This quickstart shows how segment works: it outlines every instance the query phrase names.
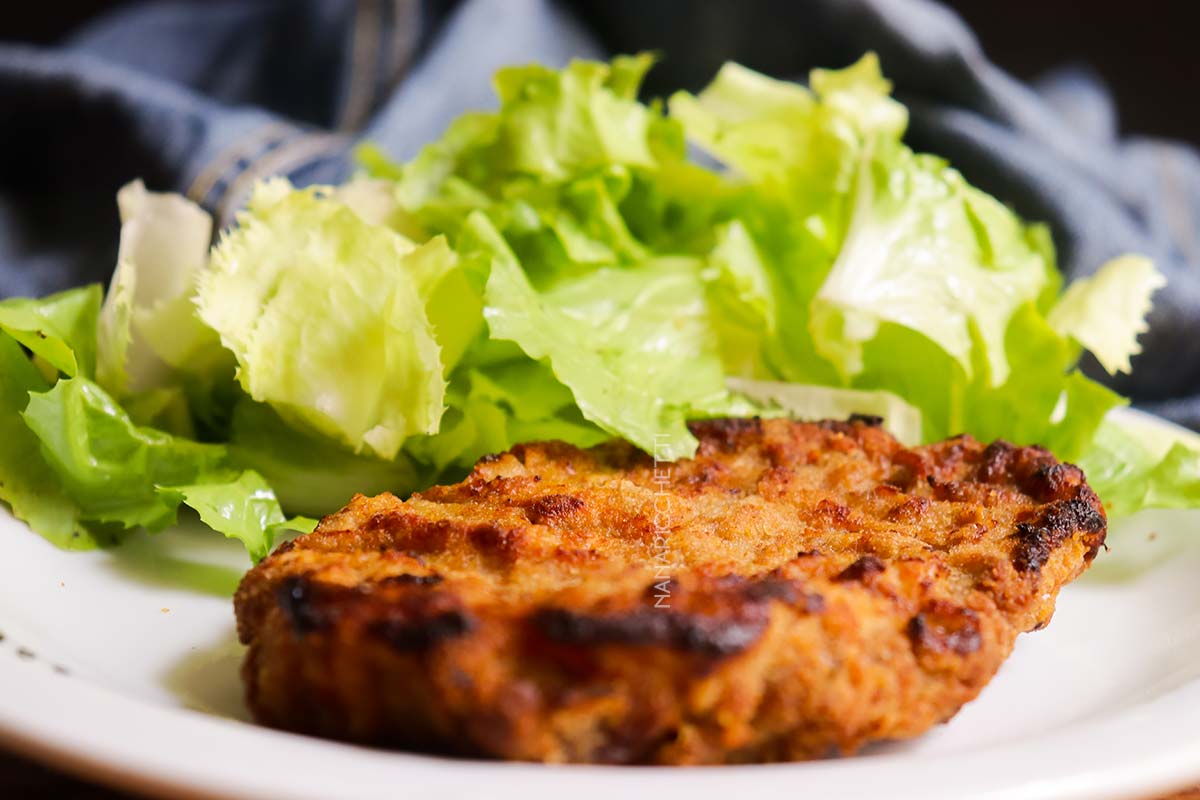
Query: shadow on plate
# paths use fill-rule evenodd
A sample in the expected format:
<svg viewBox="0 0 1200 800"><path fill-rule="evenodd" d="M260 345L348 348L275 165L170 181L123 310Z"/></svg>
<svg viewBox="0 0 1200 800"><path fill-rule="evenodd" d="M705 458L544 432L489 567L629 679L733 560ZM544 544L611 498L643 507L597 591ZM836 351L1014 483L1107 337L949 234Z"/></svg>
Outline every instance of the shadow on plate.
<svg viewBox="0 0 1200 800"><path fill-rule="evenodd" d="M197 646L170 668L163 678L163 684L187 708L205 713L245 722L252 720L245 706L240 671L245 649L232 629L218 639L205 645Z"/></svg>
<svg viewBox="0 0 1200 800"><path fill-rule="evenodd" d="M221 597L232 597L242 576L251 564L239 542L226 539L196 524L184 523L161 533L149 534L143 531L136 532L119 545L107 550L110 567L123 577L148 585L181 590Z"/></svg>

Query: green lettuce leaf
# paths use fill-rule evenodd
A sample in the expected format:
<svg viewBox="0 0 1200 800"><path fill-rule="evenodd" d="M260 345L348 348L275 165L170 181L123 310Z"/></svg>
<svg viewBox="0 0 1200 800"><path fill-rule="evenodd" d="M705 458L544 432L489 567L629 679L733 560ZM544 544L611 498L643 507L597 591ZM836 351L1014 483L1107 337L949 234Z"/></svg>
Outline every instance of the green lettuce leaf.
<svg viewBox="0 0 1200 800"><path fill-rule="evenodd" d="M864 346L864 368L852 383L858 388L893 392L922 411L925 442L967 432L984 441L1000 438L1023 444L1040 443L1054 450L1061 458L1072 459L1083 454L1108 410L1124 402L1118 395L1082 375L1074 367L1079 352L1072 343L1056 334L1031 302L1018 309L1005 333L1005 358L1014 366L1003 383L993 386L978 343L972 354L975 367L971 375L949 354L931 340L907 328L889 323L881 326L878 335Z"/></svg>
<svg viewBox="0 0 1200 800"><path fill-rule="evenodd" d="M387 491L403 496L427 485L431 477L430 470L420 468L403 452L388 461L366 454L355 454L349 448L327 438L300 431L289 425L269 406L244 399L235 405L228 447L231 461L239 468L253 470L262 475L289 513L321 516L342 507L357 493L372 495Z"/></svg>
<svg viewBox="0 0 1200 800"><path fill-rule="evenodd" d="M61 380L46 392L31 394L22 417L41 443L41 452L57 474L66 493L79 506L81 518L92 521L116 523L128 528L143 526L156 531L174 522L177 504L165 501L158 491L159 486L192 484L225 468L225 447L195 442L134 425L114 399L93 382L79 377Z"/></svg>
<svg viewBox="0 0 1200 800"><path fill-rule="evenodd" d="M332 190L332 198L349 207L366 222L377 225L384 225L415 241L424 241L429 237L416 220L401 206L398 186L390 180L375 179L359 174L349 182ZM372 152L371 148L364 146L366 154Z"/></svg>
<svg viewBox="0 0 1200 800"><path fill-rule="evenodd" d="M558 439L586 447L615 434L661 457L689 457L697 446L687 421L720 414L877 415L906 443L963 434L1041 444L1086 466L1113 513L1200 504L1200 456L1188 446L1154 448L1105 421L1124 399L1080 373L1077 360L1086 348L1111 372L1128 370L1159 276L1145 259L1124 256L1063 292L1048 232L971 186L942 159L915 153L902 142L908 118L870 54L845 70L813 72L807 88L728 64L699 95L676 93L667 106L636 100L650 57L644 55L550 69L536 65L502 69L495 79L499 110L464 115L405 165L368 146L358 150L365 173L341 186L295 189L284 180L261 182L234 227L210 250L210 217L188 200L130 184L118 196L123 229L117 267L102 306L96 287L0 305L0 498L53 542L74 548L112 541L128 528L170 525L182 504L260 558L281 532L310 524L286 515L333 512L356 492L405 494L459 476L481 456L524 441ZM689 141L713 158L690 159Z"/></svg>
<svg viewBox="0 0 1200 800"><path fill-rule="evenodd" d="M100 286L93 285L57 293L41 299L13 298L0 301L0 331L25 347L53 371L72 377L79 375L90 377L95 373L96 352L94 331L101 302Z"/></svg>
<svg viewBox="0 0 1200 800"><path fill-rule="evenodd" d="M456 259L444 257L444 251L438 247L414 252L405 264L416 281L418 291L425 303L425 309L440 349L443 367L447 376L483 328L481 291L483 280L482 273L472 264L462 264ZM425 241L430 237L400 203L398 187L392 182L359 176L331 191L331 198L353 210L366 223L385 226L404 236L417 241Z"/></svg>
<svg viewBox="0 0 1200 800"><path fill-rule="evenodd" d="M736 64L728 63L698 97L681 91L670 98L670 115L682 123L689 138L775 198L786 194L797 209L808 207L811 211L825 211L837 194L848 189L852 173L846 155L853 152L860 141L852 119L839 124L829 108L824 107L813 92L793 82L776 80ZM895 110L901 130L907 119L903 108L889 99L885 89L875 94L875 101ZM865 58L860 67L871 71L874 57Z"/></svg>
<svg viewBox="0 0 1200 800"><path fill-rule="evenodd" d="M862 346L876 336L882 323L889 322L910 328L939 344L969 373L972 368L972 327L979 332L994 385L1008 377L1003 336L1016 309L1043 292L1051 269L1019 220L999 203L971 187L939 158L915 154L900 142L908 118L904 109L888 96L890 88L872 55L845 70L813 72L812 92L729 64L697 99L681 93L672 99L672 112L698 142L782 202L827 253L811 245L787 256L809 256L809 264L795 259L790 266L825 278L814 296L795 299L809 305L809 331L816 350L847 380L862 370Z"/></svg>
<svg viewBox="0 0 1200 800"><path fill-rule="evenodd" d="M361 451L391 459L410 435L435 432L442 414L445 384L439 346L421 294L422 283L442 280L442 273L454 269L455 256L440 237L418 247L385 226L370 224L323 189L295 190L282 179L260 184L236 228L224 236L200 280L197 300L201 318L220 334L222 343L237 356L239 383L253 399L270 404L288 420Z"/></svg>
<svg viewBox="0 0 1200 800"><path fill-rule="evenodd" d="M468 114L455 121L440 140L429 145L410 163L400 167L387 163L376 150L359 151L370 175L394 178L401 207L428 232L446 234L453 242L471 211L483 211L503 234L537 284L541 276L568 265L600 265L620 259L641 260L647 251L629 232L628 221L619 206L639 182L641 170L658 170L664 160L681 163L685 146L676 126L655 109L642 105L633 98L651 60L649 56L616 58L611 64L576 61L560 72L537 66L500 69L495 80L502 107L497 114Z"/></svg>
<svg viewBox="0 0 1200 800"><path fill-rule="evenodd" d="M74 549L89 549L99 543L87 525L82 522L79 509L63 489L57 474L41 454L38 437L28 428L21 415L29 401L30 393L46 392L49 385L14 339L0 333L0 442L0 500L9 504L14 515L28 523L34 530L57 546Z"/></svg>
<svg viewBox="0 0 1200 800"><path fill-rule="evenodd" d="M961 176L933 157L916 156L902 147L875 144L860 164L851 219L841 250L814 301L810 329L819 351L838 366L843 375L852 376L862 370L862 345L876 336L883 321L907 327L933 340L970 373L976 333L993 386L1004 383L1010 373L1003 340L1016 309L1037 299L1046 285L1047 266L1038 250L1028 244L1021 222L994 200L967 185Z"/></svg>
<svg viewBox="0 0 1200 800"><path fill-rule="evenodd" d="M42 455L57 481L53 481L63 513L74 515L76 532L99 529L111 532L142 527L155 532L175 522L181 502L195 509L208 527L242 542L256 561L268 553L275 533L288 527L305 527L307 521L286 519L269 485L256 473L233 470L225 445L200 443L135 425L115 401L94 382L78 377L60 380L47 391L30 393L22 417L35 441L28 453ZM14 510L40 533L59 543L66 529L63 522L56 529L25 510L19 501L13 503Z"/></svg>
<svg viewBox="0 0 1200 800"><path fill-rule="evenodd" d="M1148 258L1128 255L1107 262L1092 276L1074 281L1050 311L1047 319L1051 326L1062 335L1070 337L1092 352L1109 374L1131 371L1131 357L1142 351L1136 337L1148 329L1146 318L1151 308L1151 297L1156 290L1166 285L1166 280Z"/></svg>
<svg viewBox="0 0 1200 800"><path fill-rule="evenodd" d="M560 71L537 65L504 68L495 75L494 84L503 109L497 134L496 153L508 171L534 175L553 182L587 168L613 164L648 166L655 162L647 141L653 117L651 110L636 101L636 92L653 60L649 55L616 57L610 64L576 60Z"/></svg>
<svg viewBox="0 0 1200 800"><path fill-rule="evenodd" d="M777 293L767 266L751 234L742 221L736 219L716 229L714 245L702 273L709 309L709 318L718 342L722 361L727 374L738 376L760 376L771 372L764 361L765 353L779 330Z"/></svg>
<svg viewBox="0 0 1200 800"><path fill-rule="evenodd" d="M227 537L242 542L251 558L257 562L268 554L278 533L287 530L312 531L317 521L300 518L286 519L273 490L260 475L252 471L245 471L230 480L187 485L158 487L159 494L177 504L182 503L194 509L204 524Z"/></svg>
<svg viewBox="0 0 1200 800"><path fill-rule="evenodd" d="M608 439L610 435L583 417L570 390L558 380L546 364L520 357L519 351L512 358L463 368L452 378L448 392L449 409L437 436L412 438L405 448L418 462L431 465L438 480L456 480L483 455L504 451L521 442L556 440L587 447Z"/></svg>
<svg viewBox="0 0 1200 800"><path fill-rule="evenodd" d="M1123 516L1147 508L1195 508L1200 506L1200 448L1187 441L1168 442L1165 450L1148 446L1147 440L1159 438L1154 431L1147 432L1139 426L1108 419L1099 429L1089 450L1078 462L1087 475L1089 483L1097 492L1111 516Z"/></svg>
<svg viewBox="0 0 1200 800"><path fill-rule="evenodd" d="M873 55L845 70L813 72L809 89L728 64L699 96L677 93L671 100L671 115L683 124L687 136L729 166L752 190L753 200L734 206L757 245L778 308L776 337L764 326L750 326L744 344L757 339L765 350L761 365L742 372L756 378L774 375L802 384L831 384L896 395L920 411L923 441L969 431L980 438L1044 444L1066 459L1086 455L1108 411L1125 401L1077 371L1079 344L1091 348L1109 369L1126 368L1158 277L1146 260L1120 259L1092 279L1074 284L1048 315L1060 283L1046 229L1022 223L1009 209L969 185L940 159L911 152L902 142L907 112L893 100ZM717 328L735 315L724 312Z"/></svg>
<svg viewBox="0 0 1200 800"><path fill-rule="evenodd" d="M514 341L531 358L545 361L558 379L569 388L584 417L606 430L664 458L687 457L697 444L686 425L688 417L718 414L732 408L715 342L706 320L707 306L697 263L689 259L660 260L633 270L598 270L540 295L530 284L515 256L484 217L477 214L466 223L481 248L489 249L492 259L485 295L485 314L492 337Z"/></svg>

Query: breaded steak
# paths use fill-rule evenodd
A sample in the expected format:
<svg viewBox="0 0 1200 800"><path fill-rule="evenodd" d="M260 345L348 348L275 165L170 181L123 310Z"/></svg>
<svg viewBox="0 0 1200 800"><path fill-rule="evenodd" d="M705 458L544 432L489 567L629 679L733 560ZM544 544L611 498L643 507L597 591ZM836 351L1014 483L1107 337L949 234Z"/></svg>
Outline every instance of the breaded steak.
<svg viewBox="0 0 1200 800"><path fill-rule="evenodd" d="M983 688L1012 649L1016 635L1048 624L1059 589L1084 571L1106 539L1106 514L1080 470L1037 448L959 438L908 450L868 418L802 424L785 420L712 420L692 425L701 445L694 460L663 464L619 441L585 451L560 443L527 444L482 460L466 480L399 500L390 495L357 498L311 533L281 547L246 576L235 598L240 637L250 647L244 670L249 705L258 721L280 728L355 741L431 751L535 761L688 764L791 760L851 752L869 741L912 737L951 717Z"/></svg>

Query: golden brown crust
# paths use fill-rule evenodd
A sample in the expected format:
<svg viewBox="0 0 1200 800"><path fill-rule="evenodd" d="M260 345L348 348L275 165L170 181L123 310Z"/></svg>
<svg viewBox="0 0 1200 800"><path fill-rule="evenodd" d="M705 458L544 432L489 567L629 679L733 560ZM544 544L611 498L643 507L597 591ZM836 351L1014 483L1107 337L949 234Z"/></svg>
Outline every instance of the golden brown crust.
<svg viewBox="0 0 1200 800"><path fill-rule="evenodd" d="M1105 541L1104 510L1077 467L1058 463L1046 450L960 438L907 450L867 417L844 422L722 419L693 424L700 446L694 460L659 465L627 444L615 442L585 451L560 443L528 444L482 460L463 483L432 488L409 499L357 497L308 535L283 546L246 576L235 599L240 636L250 647L244 671L250 709L265 724L348 740L454 753L543 761L683 764L786 760L852 751L872 740L911 737L948 718L982 689L1008 654L1018 633L1047 624L1059 589L1082 572Z"/></svg>

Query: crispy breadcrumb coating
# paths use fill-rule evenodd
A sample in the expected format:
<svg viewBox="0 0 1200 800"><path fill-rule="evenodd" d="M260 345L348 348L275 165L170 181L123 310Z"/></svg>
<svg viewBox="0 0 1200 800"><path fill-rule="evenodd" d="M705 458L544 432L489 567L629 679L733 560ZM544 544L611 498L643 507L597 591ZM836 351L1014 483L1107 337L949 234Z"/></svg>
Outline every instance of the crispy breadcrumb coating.
<svg viewBox="0 0 1200 800"><path fill-rule="evenodd" d="M1011 651L1016 635L1048 624L1059 589L1086 568L1105 541L1105 512L1081 471L1039 448L980 443L966 436L908 450L867 417L845 423L721 418L692 425L701 445L694 459L663 465L621 441L584 451L558 442L527 444L482 460L462 483L431 488L403 502L390 495L355 498L311 533L285 545L247 574L235 598L239 632L249 651L244 670L249 707L265 725L346 740L438 752L549 762L704 764L792 760L852 752L870 741L913 737L950 718L985 686Z"/></svg>

